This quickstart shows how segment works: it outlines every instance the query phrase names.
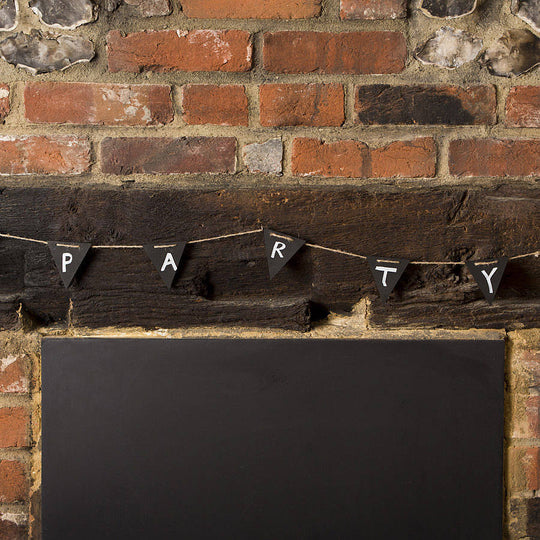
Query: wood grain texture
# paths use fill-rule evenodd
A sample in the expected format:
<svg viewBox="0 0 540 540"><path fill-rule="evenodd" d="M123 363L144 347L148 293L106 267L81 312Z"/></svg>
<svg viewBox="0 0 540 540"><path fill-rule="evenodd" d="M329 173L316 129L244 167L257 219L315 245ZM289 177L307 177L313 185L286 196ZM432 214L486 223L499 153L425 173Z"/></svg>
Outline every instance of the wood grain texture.
<svg viewBox="0 0 540 540"><path fill-rule="evenodd" d="M168 291L143 250L92 250L69 291L64 289L46 246L9 240L0 241L0 325L8 326L18 306L42 325L67 320L71 298L73 324L90 327L111 326L177 327L187 325L216 324L281 327L307 330L312 320L323 317L330 311L347 312L364 297L370 299L369 321L372 326L515 328L534 325L540 313L540 266L537 258L510 261L495 304L489 307L464 266L410 266L386 306L379 301L367 262L305 247L275 279L269 282L262 234L187 246L182 270L172 291ZM249 230L264 225L314 243L364 254L422 260L479 260L537 250L538 190L533 184L489 189L444 188L399 190L395 188L286 189L168 190L125 188L3 188L0 195L0 231L47 240L118 244L169 243Z"/></svg>

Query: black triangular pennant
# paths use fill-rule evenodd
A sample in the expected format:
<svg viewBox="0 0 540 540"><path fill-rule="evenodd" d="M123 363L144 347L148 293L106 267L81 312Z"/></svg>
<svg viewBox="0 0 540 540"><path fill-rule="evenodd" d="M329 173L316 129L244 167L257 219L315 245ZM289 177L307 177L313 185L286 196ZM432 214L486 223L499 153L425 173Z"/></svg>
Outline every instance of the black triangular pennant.
<svg viewBox="0 0 540 540"><path fill-rule="evenodd" d="M286 235L269 229L264 229L264 233L266 250L270 279L274 277L289 261L300 249L305 244L304 240Z"/></svg>
<svg viewBox="0 0 540 540"><path fill-rule="evenodd" d="M483 262L474 262L470 261L466 263L467 267L473 276L484 296L490 305L492 304L502 279L508 260L506 256L493 261Z"/></svg>
<svg viewBox="0 0 540 540"><path fill-rule="evenodd" d="M65 287L68 288L72 282L77 272L85 258L91 246L91 243L73 244L66 244L54 242L47 242L54 261L60 273L61 278Z"/></svg>
<svg viewBox="0 0 540 540"><path fill-rule="evenodd" d="M175 277L180 267L180 262L186 246L186 242L180 242L170 246L163 246L145 245L144 248L147 254L158 271L162 279L169 289L171 289Z"/></svg>
<svg viewBox="0 0 540 540"><path fill-rule="evenodd" d="M409 261L404 259L392 259L373 257L368 257L368 262L378 290L383 301L386 302L403 274L409 263Z"/></svg>

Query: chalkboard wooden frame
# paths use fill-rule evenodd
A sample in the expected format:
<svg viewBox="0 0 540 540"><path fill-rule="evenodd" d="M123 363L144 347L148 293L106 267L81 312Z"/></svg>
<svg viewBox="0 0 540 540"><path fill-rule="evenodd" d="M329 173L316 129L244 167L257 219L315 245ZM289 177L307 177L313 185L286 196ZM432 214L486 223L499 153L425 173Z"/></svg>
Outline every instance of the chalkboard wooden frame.
<svg viewBox="0 0 540 540"><path fill-rule="evenodd" d="M43 540L180 538L199 539L340 539L491 540L502 537L502 485L504 341L237 340L211 339L172 340L44 338L42 352L43 444Z"/></svg>

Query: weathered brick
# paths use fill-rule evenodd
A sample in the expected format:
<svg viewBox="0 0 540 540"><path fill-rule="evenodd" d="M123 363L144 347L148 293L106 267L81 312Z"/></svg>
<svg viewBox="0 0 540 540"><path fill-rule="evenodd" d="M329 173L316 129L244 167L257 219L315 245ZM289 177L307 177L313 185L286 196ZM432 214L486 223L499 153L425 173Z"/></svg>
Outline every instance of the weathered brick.
<svg viewBox="0 0 540 540"><path fill-rule="evenodd" d="M0 136L0 175L77 175L88 171L90 167L90 153L91 147L88 139L80 137L60 135L56 136Z"/></svg>
<svg viewBox="0 0 540 540"><path fill-rule="evenodd" d="M396 141L385 146L373 149L371 153L371 176L377 178L391 178L395 177L416 178L430 178L435 176L436 172L437 154L437 150L435 142L432 138L419 138L411 141Z"/></svg>
<svg viewBox="0 0 540 540"><path fill-rule="evenodd" d="M9 101L10 91L9 86L5 85L0 85L0 122L9 114L10 110L10 99Z"/></svg>
<svg viewBox="0 0 540 540"><path fill-rule="evenodd" d="M292 164L293 174L300 176L344 177L351 178L431 177L435 175L436 163L436 148L434 140L430 138L423 138L410 141L397 141L382 147L371 149L363 142L351 140L345 140L329 143L317 139L303 138L296 138L293 142Z"/></svg>
<svg viewBox="0 0 540 540"><path fill-rule="evenodd" d="M540 395L540 351L529 347L521 349L510 355L510 361L509 380L511 385L512 391L518 393Z"/></svg>
<svg viewBox="0 0 540 540"><path fill-rule="evenodd" d="M341 18L345 20L350 20L361 19L368 20L391 19L405 18L407 15L407 0L341 0L340 5L340 10Z"/></svg>
<svg viewBox="0 0 540 540"><path fill-rule="evenodd" d="M255 18L260 19L299 19L319 16L321 10L321 0L251 0L244 2L237 0L215 0L211 1L205 0L182 0L182 10L186 16L196 18L239 19Z"/></svg>
<svg viewBox="0 0 540 540"><path fill-rule="evenodd" d="M496 92L494 86L473 86L465 88L457 86L437 86L427 85L405 86L393 86L385 84L358 86L356 90L355 110L357 123L371 125L383 124L446 125L459 125L494 124L496 120Z"/></svg>
<svg viewBox="0 0 540 540"><path fill-rule="evenodd" d="M508 540L536 540L540 538L540 497L532 498L514 498L510 499L508 522L509 535Z"/></svg>
<svg viewBox="0 0 540 540"><path fill-rule="evenodd" d="M259 90L260 100L260 121L263 126L341 126L345 120L344 107L344 91L342 85L338 84L272 84L262 85Z"/></svg>
<svg viewBox="0 0 540 540"><path fill-rule="evenodd" d="M297 138L293 141L292 164L293 174L297 176L351 177L370 177L370 155L368 146L364 143L359 141L347 140L326 143L320 140L311 138Z"/></svg>
<svg viewBox="0 0 540 540"><path fill-rule="evenodd" d="M22 462L7 460L2 460L0 463L0 503L10 503L21 502L27 500L29 495L29 485L26 471L26 467Z"/></svg>
<svg viewBox="0 0 540 540"><path fill-rule="evenodd" d="M5 393L28 393L29 385L26 362L23 356L8 355L3 358L0 358L0 392Z"/></svg>
<svg viewBox="0 0 540 540"><path fill-rule="evenodd" d="M513 408L511 421L512 423L512 437L529 439L534 438L540 438L540 396L535 396L517 395L513 394Z"/></svg>
<svg viewBox="0 0 540 540"><path fill-rule="evenodd" d="M528 491L536 490L540 489L540 447L510 447L508 450L508 463L509 485L509 490L513 492Z"/></svg>
<svg viewBox="0 0 540 540"><path fill-rule="evenodd" d="M160 125L171 122L174 117L170 86L164 85L136 85L50 82L32 82L25 85L24 97L26 118L33 123L66 123L73 124L137 126Z"/></svg>
<svg viewBox="0 0 540 540"><path fill-rule="evenodd" d="M466 177L506 177L511 176L520 177L535 176L540 174L540 140L517 140L477 139L452 140L450 144L449 165L451 175Z"/></svg>
<svg viewBox="0 0 540 540"><path fill-rule="evenodd" d="M15 514L8 512L4 512L0 517L0 537L4 540L28 540L28 529L25 522L21 523L21 517L19 514Z"/></svg>
<svg viewBox="0 0 540 540"><path fill-rule="evenodd" d="M25 447L29 446L29 430L30 416L26 409L19 407L5 407L0 409L0 448Z"/></svg>
<svg viewBox="0 0 540 540"><path fill-rule="evenodd" d="M506 103L506 124L515 127L540 127L540 86L519 86L511 88Z"/></svg>
<svg viewBox="0 0 540 540"><path fill-rule="evenodd" d="M209 138L205 137L187 137L183 138L106 138L101 144L101 159L103 172L111 174L123 175L139 173L158 174L205 173L234 173L236 162L236 139L224 137Z"/></svg>
<svg viewBox="0 0 540 540"><path fill-rule="evenodd" d="M254 143L244 146L243 151L243 160L250 173L259 173L280 175L282 173L283 145L280 138L275 138L262 143Z"/></svg>
<svg viewBox="0 0 540 540"><path fill-rule="evenodd" d="M252 49L251 36L248 32L237 30L214 30L207 29L186 31L181 30L147 31L132 33L124 36L117 30L109 32L107 40L108 64L110 72L124 71L138 73L145 71L165 72L174 71L200 71L241 72L250 71L252 64Z"/></svg>
<svg viewBox="0 0 540 540"><path fill-rule="evenodd" d="M397 73L404 69L407 51L404 35L398 32L348 32L338 33L302 31L290 32L268 32L264 35L263 56L264 68L268 71L280 73L363 74L374 74Z"/></svg>
<svg viewBox="0 0 540 540"><path fill-rule="evenodd" d="M183 119L189 124L208 124L232 126L247 126L249 122L248 117L248 102L244 87L236 85L188 85L183 88L182 108L183 107Z"/></svg>

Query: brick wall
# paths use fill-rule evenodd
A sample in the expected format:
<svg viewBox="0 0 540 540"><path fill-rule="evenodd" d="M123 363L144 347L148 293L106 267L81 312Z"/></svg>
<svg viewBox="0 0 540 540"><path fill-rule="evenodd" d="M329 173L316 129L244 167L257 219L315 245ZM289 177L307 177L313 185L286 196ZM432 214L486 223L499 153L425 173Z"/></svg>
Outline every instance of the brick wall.
<svg viewBox="0 0 540 540"><path fill-rule="evenodd" d="M13 0L0 7L0 165L2 204L0 231L51 239L108 243L171 240L180 225L171 205L188 215L181 231L190 238L226 233L266 224L323 244L371 254L379 250L418 259L459 260L538 250L538 178L540 174L540 112L538 7L534 3L486 0L471 10L473 2L404 0L136 0L73 1L59 15L48 2L33 0L34 11L21 0L16 21ZM238 248L214 246L194 251L174 297L162 289L159 280L136 254L99 254L70 293L62 289L45 250L0 242L4 268L0 280L0 396L0 538L39 538L39 336L48 333L81 335L90 326L112 334L130 326L149 328L228 324L308 329L314 324L335 328L379 332L389 328L416 329L421 336L426 328L509 329L506 478L508 538L540 538L540 367L538 331L521 329L538 325L538 261L524 260L510 264L498 303L489 308L462 267L411 270L395 304L379 305L368 271L353 262L324 254L304 255L295 270L268 286L262 249L247 240ZM337 325L332 311L347 312Z"/></svg>
<svg viewBox="0 0 540 540"><path fill-rule="evenodd" d="M39 459L36 445L40 438L39 431L39 339L20 333L11 333L3 332L0 336L0 537L7 540L33 538L39 538L39 533L34 524L33 535L29 535L32 525L29 519L29 503L39 484ZM39 506L34 503L33 508L34 514L39 514Z"/></svg>
<svg viewBox="0 0 540 540"><path fill-rule="evenodd" d="M271 149L276 165L267 171L289 179L315 177L368 179L381 178L437 178L438 182L472 178L534 178L540 170L538 141L534 130L540 126L538 72L533 68L514 78L491 76L492 64L481 51L469 62L465 44L450 56L466 63L454 70L421 63L421 47L444 25L468 32L469 40L482 40L482 51L495 50L506 29L528 31L533 28L510 11L510 1L490 0L467 17L446 20L430 17L413 2L360 0L217 2L172 2L147 0L138 7L122 6L110 13L101 5L97 21L80 26L66 35L89 39L96 54L89 63L36 76L3 63L0 114L5 122L0 145L0 175L63 175L116 183L133 174L155 175L208 173L232 175L260 174L252 154L265 151L249 145L275 138L283 143L283 162L278 144ZM41 70L52 69L58 60L33 65L28 42L10 43L10 62ZM47 30L34 13L22 6L17 31ZM440 43L438 63L451 61L443 53L455 35ZM31 46L50 46L51 39L34 37ZM78 56L54 49L68 65ZM150 12L161 16L144 18L142 5L153 6ZM520 66L521 70L539 60L537 55ZM174 156L164 152L165 144L174 146ZM189 159L192 144L199 159ZM158 134L168 141L147 141Z"/></svg>

